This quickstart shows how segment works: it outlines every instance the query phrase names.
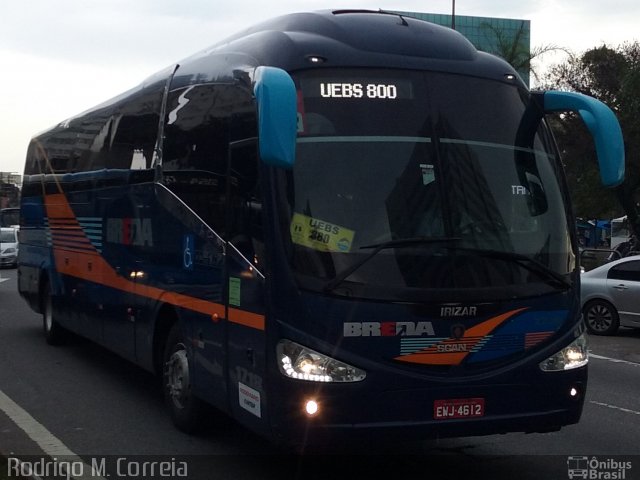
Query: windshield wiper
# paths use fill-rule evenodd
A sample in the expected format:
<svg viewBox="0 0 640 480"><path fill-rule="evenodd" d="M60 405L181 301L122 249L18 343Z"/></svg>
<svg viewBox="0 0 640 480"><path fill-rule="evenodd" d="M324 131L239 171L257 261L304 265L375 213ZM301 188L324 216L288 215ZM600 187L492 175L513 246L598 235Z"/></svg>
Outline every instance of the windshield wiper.
<svg viewBox="0 0 640 480"><path fill-rule="evenodd" d="M337 273L333 279L326 283L322 291L329 292L333 290L348 277L384 249L420 245L438 243L456 242L462 239L458 237L412 237L400 239L392 240L376 244L361 246L360 249L373 249L369 254L342 271Z"/></svg>
<svg viewBox="0 0 640 480"><path fill-rule="evenodd" d="M546 282L567 289L571 287L571 283L562 275L536 260L527 256L513 252L495 250L470 248L453 246L447 248L462 250L483 256L496 259L510 261L519 265L529 271L537 274L548 281Z"/></svg>

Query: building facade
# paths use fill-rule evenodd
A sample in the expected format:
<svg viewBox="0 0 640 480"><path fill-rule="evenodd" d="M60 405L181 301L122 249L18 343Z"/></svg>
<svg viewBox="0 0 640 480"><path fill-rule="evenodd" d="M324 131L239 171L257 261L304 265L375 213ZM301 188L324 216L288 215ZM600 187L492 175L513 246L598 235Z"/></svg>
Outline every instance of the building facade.
<svg viewBox="0 0 640 480"><path fill-rule="evenodd" d="M19 204L21 179L21 175L7 172L0 172L0 208L17 207Z"/></svg>

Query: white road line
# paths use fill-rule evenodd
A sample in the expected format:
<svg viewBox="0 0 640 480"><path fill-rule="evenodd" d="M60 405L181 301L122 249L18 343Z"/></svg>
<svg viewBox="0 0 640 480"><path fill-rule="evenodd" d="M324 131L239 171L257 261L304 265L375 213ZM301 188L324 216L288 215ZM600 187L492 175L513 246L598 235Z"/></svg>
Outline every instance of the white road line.
<svg viewBox="0 0 640 480"><path fill-rule="evenodd" d="M589 352L589 357L592 358L609 361L615 363L620 363L629 365L637 367L640 367L640 363L619 359L603 356L599 355Z"/></svg>
<svg viewBox="0 0 640 480"><path fill-rule="evenodd" d="M589 403L597 405L616 410L621 411L625 413L630 413L636 415L640 415L640 411L638 411L617 406L605 403L594 401L590 401Z"/></svg>
<svg viewBox="0 0 640 480"><path fill-rule="evenodd" d="M597 359L611 362L624 364L636 367L640 367L640 363L633 362L625 360L608 357L595 354L589 352L589 357ZM629 413L640 416L640 411L638 411L601 402L593 401L588 402L595 405L601 406L626 413Z"/></svg>
<svg viewBox="0 0 640 480"><path fill-rule="evenodd" d="M61 460L60 457L64 457L64 462L77 462L84 463L82 459L68 448L56 437L26 411L0 390L0 409L42 449L46 455ZM100 479L101 477L92 475L92 467L86 464L82 471L86 473L80 477L72 477L75 478L89 478Z"/></svg>
<svg viewBox="0 0 640 480"><path fill-rule="evenodd" d="M0 283L4 282L5 281L9 280L9 278L0 278Z"/></svg>

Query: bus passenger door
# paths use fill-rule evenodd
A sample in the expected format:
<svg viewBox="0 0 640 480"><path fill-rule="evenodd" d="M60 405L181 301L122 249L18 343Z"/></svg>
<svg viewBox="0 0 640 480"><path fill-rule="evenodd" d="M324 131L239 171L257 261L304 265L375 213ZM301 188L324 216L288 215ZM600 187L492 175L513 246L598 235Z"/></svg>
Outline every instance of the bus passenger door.
<svg viewBox="0 0 640 480"><path fill-rule="evenodd" d="M265 392L263 385L265 370L265 343L264 244L262 222L262 198L258 176L257 145L254 139L230 143L228 176L227 249L227 267L226 300L228 327L228 384L229 404L235 418L254 429L264 430L266 423Z"/></svg>

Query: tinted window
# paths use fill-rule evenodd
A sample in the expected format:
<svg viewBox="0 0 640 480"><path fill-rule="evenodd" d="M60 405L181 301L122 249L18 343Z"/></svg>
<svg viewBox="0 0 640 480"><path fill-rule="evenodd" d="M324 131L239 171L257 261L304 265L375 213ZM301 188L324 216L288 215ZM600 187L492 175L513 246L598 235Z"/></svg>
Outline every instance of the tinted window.
<svg viewBox="0 0 640 480"><path fill-rule="evenodd" d="M3 229L0 233L0 242L13 243L17 243L17 235L15 230L14 229L6 230Z"/></svg>
<svg viewBox="0 0 640 480"><path fill-rule="evenodd" d="M254 136L255 132L245 129L255 114L252 98L249 94L238 86L225 84L206 84L186 87L170 92L166 109L167 113L165 121L165 139L163 149L163 161L164 183L192 209L215 231L222 235L225 229L226 199L226 178L228 158L228 146L230 141Z"/></svg>
<svg viewBox="0 0 640 480"><path fill-rule="evenodd" d="M19 225L20 221L20 210L17 208L9 208L0 210L0 227L8 227L16 225Z"/></svg>
<svg viewBox="0 0 640 480"><path fill-rule="evenodd" d="M229 176L229 191L227 235L230 242L250 261L263 273L266 259L262 223L263 200L260 187L257 151L256 142L248 142L245 146L233 148Z"/></svg>
<svg viewBox="0 0 640 480"><path fill-rule="evenodd" d="M632 281L640 281L640 261L628 261L615 266L610 269L608 273L608 278L611 279L623 280Z"/></svg>
<svg viewBox="0 0 640 480"><path fill-rule="evenodd" d="M147 169L151 167L157 136L161 108L166 79L162 79L156 82L131 91L119 98L95 108L83 115L62 122L53 129L41 135L36 143L32 143L28 151L25 174L57 174L86 172L106 169Z"/></svg>

